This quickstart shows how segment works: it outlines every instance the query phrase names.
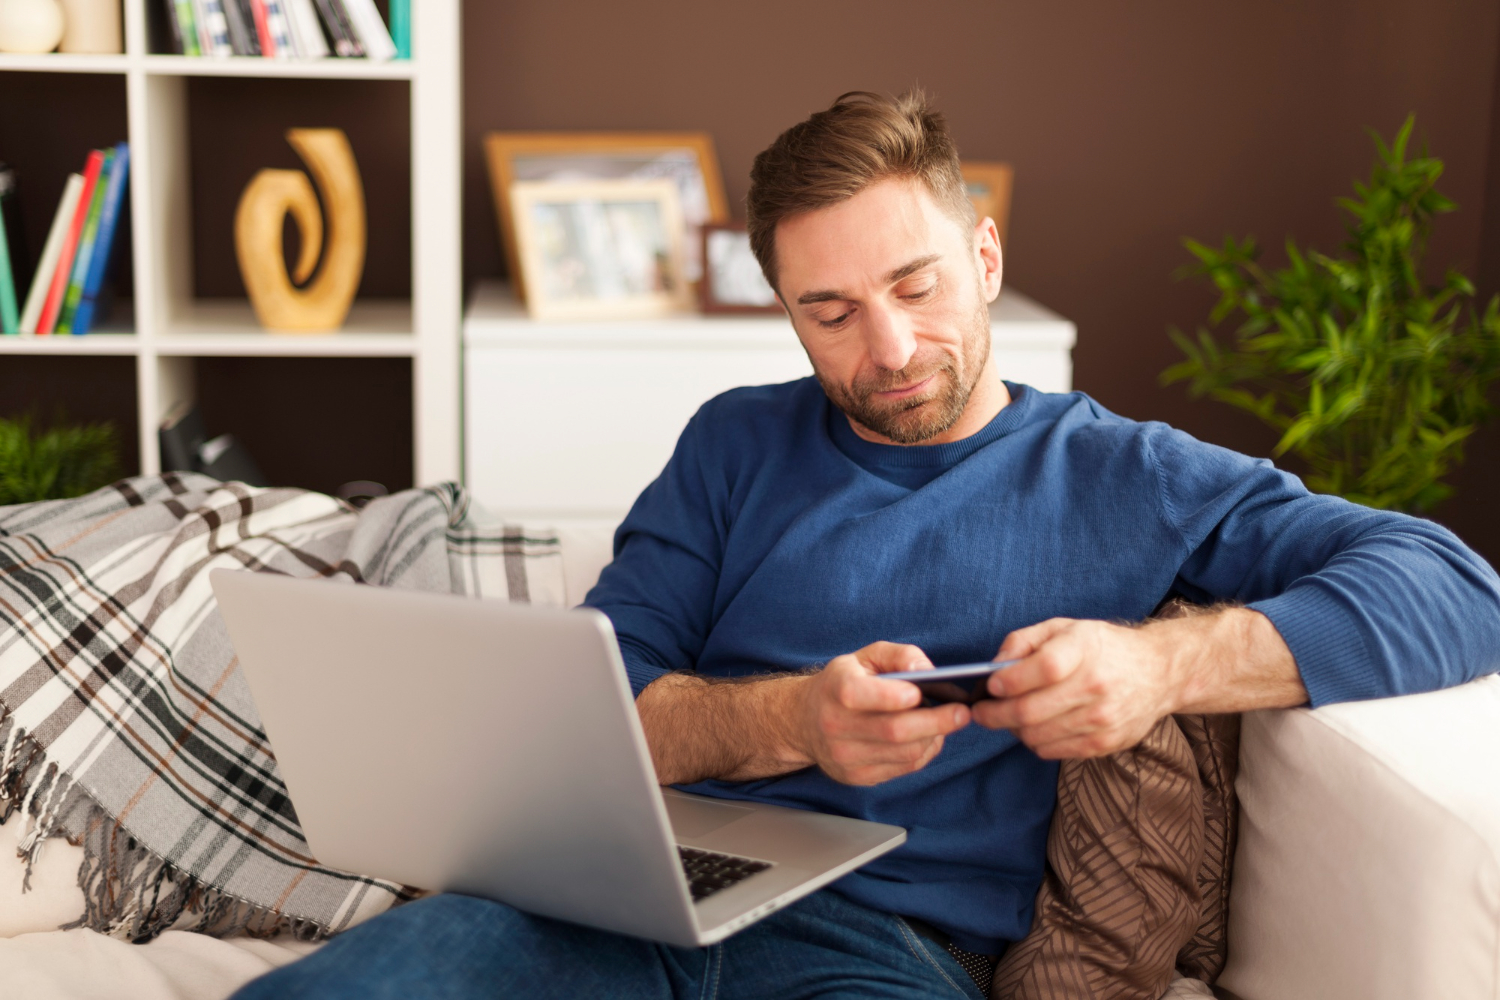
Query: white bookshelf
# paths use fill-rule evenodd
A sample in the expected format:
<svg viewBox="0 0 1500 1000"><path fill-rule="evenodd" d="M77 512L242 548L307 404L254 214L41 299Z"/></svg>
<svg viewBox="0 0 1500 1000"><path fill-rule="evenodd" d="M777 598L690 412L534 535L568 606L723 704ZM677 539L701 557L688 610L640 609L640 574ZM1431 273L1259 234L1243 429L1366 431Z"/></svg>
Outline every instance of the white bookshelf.
<svg viewBox="0 0 1500 1000"><path fill-rule="evenodd" d="M0 55L0 72L43 72L121 75L125 79L127 132L132 154L130 200L134 245L115 251L133 253L134 324L130 329L108 328L82 336L0 337L0 355L134 356L141 471L160 471L157 426L172 405L195 397L195 357L410 357L413 382L413 476L418 484L460 477L461 177L460 0L422 0L412 3L412 60L379 63L361 59L279 60L240 57L224 59L153 54L148 51L147 6L162 0L124 0L125 53L116 55ZM407 80L410 90L411 224L412 295L409 302L357 300L344 327L336 333L311 335L268 334L256 321L247 301L194 298L186 81L207 76L309 80ZM306 125L288 108L285 126ZM120 302L114 315L129 314L128 303Z"/></svg>

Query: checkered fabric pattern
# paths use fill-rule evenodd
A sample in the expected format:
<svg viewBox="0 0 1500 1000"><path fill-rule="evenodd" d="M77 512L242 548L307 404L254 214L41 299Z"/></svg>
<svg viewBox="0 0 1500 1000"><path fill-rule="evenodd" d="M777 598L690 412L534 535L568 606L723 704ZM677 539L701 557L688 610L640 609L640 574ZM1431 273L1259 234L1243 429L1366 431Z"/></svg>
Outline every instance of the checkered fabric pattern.
<svg viewBox="0 0 1500 1000"><path fill-rule="evenodd" d="M13 816L27 825L21 852L32 859L50 836L68 836L86 848L80 879L87 903L80 925L136 941L172 928L217 932L285 930L315 938L347 928L387 909L407 893L400 886L318 865L307 849L214 600L207 574L229 568L562 606L565 594L557 538L488 518L453 484L398 493L357 510L334 498L300 490L255 488L186 473L130 479L77 499L0 508L0 823Z"/></svg>

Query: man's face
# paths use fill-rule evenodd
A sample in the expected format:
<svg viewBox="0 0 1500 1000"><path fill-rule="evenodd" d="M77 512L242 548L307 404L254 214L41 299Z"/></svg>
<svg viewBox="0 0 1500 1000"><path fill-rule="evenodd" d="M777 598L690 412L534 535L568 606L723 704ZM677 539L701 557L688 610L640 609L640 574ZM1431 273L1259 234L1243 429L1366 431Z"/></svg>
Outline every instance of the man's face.
<svg viewBox="0 0 1500 1000"><path fill-rule="evenodd" d="M971 232L943 212L919 180L892 179L879 182L837 205L791 217L779 224L775 234L779 291L826 394L843 412L878 438L901 444L936 442L960 419L989 358L989 303L1000 291L1000 256L993 223L986 219Z"/></svg>

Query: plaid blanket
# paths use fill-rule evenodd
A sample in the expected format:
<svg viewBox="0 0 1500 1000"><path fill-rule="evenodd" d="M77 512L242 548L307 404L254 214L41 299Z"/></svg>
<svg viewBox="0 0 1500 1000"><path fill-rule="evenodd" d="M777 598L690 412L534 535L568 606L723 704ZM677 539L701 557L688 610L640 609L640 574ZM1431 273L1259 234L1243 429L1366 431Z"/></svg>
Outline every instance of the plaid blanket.
<svg viewBox="0 0 1500 1000"><path fill-rule="evenodd" d="M20 849L30 863L52 835L83 842L86 857L79 876L87 904L79 925L139 942L170 928L226 933L237 930L319 937L368 919L410 894L401 886L319 865L308 851L213 599L207 573L223 566L303 577L341 577L361 583L562 605L564 592L557 537L535 537L475 513L461 488L448 484L378 499L359 511L331 497L294 489L258 489L189 473L128 479L78 499L0 508L0 823L17 813L27 827Z"/></svg>

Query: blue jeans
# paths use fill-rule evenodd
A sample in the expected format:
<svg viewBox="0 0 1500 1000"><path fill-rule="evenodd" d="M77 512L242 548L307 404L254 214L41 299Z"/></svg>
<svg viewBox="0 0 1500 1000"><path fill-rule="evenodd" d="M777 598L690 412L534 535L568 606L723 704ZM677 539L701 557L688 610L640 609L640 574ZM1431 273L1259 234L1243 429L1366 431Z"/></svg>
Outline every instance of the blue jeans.
<svg viewBox="0 0 1500 1000"><path fill-rule="evenodd" d="M870 909L825 889L783 909L720 943L706 948L676 948L532 915L500 903L457 895L437 895L402 906L336 937L314 954L244 986L232 1000L291 1000L315 997L324 1000L503 998L729 1000L818 998L935 998L984 1000L973 981L941 946L917 934L899 917Z"/></svg>

